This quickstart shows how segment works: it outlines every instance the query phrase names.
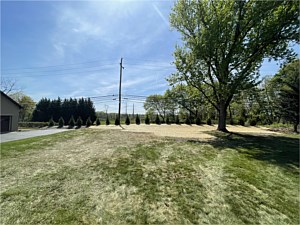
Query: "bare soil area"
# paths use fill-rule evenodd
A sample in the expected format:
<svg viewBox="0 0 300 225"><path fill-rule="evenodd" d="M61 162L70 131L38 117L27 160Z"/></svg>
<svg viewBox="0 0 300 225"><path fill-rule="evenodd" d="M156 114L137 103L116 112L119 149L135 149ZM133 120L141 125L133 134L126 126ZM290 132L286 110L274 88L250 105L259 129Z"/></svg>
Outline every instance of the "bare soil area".
<svg viewBox="0 0 300 225"><path fill-rule="evenodd" d="M125 132L134 132L151 133L157 136L168 137L188 138L205 139L212 139L215 137L208 133L217 129L217 125L203 125L199 126L195 125L168 125L164 124L162 125L158 125L154 124L148 125L143 124L139 125L131 124L133 125L122 125L121 127L112 125L106 126L93 126L90 128L96 129L121 130ZM228 125L227 128L230 132L239 133L250 133L260 135L275 135L280 133L269 131L268 128L256 126L247 127L243 126L233 125Z"/></svg>

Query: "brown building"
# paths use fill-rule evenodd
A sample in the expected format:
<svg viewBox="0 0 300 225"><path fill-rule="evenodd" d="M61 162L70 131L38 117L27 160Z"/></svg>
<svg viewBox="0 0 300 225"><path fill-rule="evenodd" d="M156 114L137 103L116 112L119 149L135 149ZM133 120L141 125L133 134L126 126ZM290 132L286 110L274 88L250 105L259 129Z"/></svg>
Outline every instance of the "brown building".
<svg viewBox="0 0 300 225"><path fill-rule="evenodd" d="M20 105L15 101L7 95L1 91L1 103L0 101L1 109L1 129L0 131L1 133L6 132L17 131L18 129L19 110L23 107Z"/></svg>

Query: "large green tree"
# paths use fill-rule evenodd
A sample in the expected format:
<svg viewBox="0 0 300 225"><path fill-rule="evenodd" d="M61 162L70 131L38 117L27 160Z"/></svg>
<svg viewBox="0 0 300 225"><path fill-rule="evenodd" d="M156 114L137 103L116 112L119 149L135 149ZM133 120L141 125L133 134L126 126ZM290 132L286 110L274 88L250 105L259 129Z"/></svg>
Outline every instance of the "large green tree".
<svg viewBox="0 0 300 225"><path fill-rule="evenodd" d="M294 124L294 132L297 132L297 127L299 124L299 92L300 62L299 58L293 62L288 64L281 69L278 74L276 74L272 80L278 88L278 92L279 104L280 110L277 110L282 118Z"/></svg>
<svg viewBox="0 0 300 225"><path fill-rule="evenodd" d="M240 91L247 89L255 85L258 74L258 70L264 58L272 58L277 59L282 58L289 59L295 56L289 46L289 41L299 41L299 1L268 1L246 0L180 0L175 3L170 18L171 26L176 29L181 33L183 42L182 46L177 46L174 54L175 58L175 63L178 72L171 77L171 82L184 81L188 84L198 89L217 110L219 114L218 130L223 131L227 131L226 126L226 111L234 95Z"/></svg>

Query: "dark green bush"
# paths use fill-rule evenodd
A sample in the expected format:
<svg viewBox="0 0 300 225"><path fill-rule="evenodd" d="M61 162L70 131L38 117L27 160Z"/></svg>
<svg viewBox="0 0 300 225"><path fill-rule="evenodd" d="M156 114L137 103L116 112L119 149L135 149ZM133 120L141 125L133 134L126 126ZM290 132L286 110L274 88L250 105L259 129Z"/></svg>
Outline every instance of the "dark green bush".
<svg viewBox="0 0 300 225"><path fill-rule="evenodd" d="M130 119L128 115L127 114L125 124L128 125L130 125Z"/></svg>
<svg viewBox="0 0 300 225"><path fill-rule="evenodd" d="M138 113L136 116L136 124L139 125L140 125L140 119Z"/></svg>
<svg viewBox="0 0 300 225"><path fill-rule="evenodd" d="M176 114L175 122L176 124L180 124L179 116L177 115Z"/></svg>
<svg viewBox="0 0 300 225"><path fill-rule="evenodd" d="M145 120L145 124L149 125L150 124L150 120L148 115L147 113Z"/></svg>
<svg viewBox="0 0 300 225"><path fill-rule="evenodd" d="M199 117L197 117L196 120L196 125L201 125L201 121Z"/></svg>
<svg viewBox="0 0 300 225"><path fill-rule="evenodd" d="M90 117L88 117L86 123L86 127L90 127L92 125L92 121L91 121Z"/></svg>
<svg viewBox="0 0 300 225"><path fill-rule="evenodd" d="M43 127L48 126L48 122L20 122L18 123L19 127L35 128L39 128Z"/></svg>
<svg viewBox="0 0 300 225"><path fill-rule="evenodd" d="M207 121L207 125L212 125L212 121L211 118L208 118Z"/></svg>
<svg viewBox="0 0 300 225"><path fill-rule="evenodd" d="M106 125L110 125L110 121L108 116L107 114L106 121Z"/></svg>
<svg viewBox="0 0 300 225"><path fill-rule="evenodd" d="M234 120L232 119L230 119L230 125L234 125Z"/></svg>
<svg viewBox="0 0 300 225"><path fill-rule="evenodd" d="M169 117L168 115L166 119L166 124L168 124L169 126L170 122Z"/></svg>
<svg viewBox="0 0 300 225"><path fill-rule="evenodd" d="M81 118L82 117L78 117L77 121L76 122L76 126L77 128L81 128L83 122Z"/></svg>
<svg viewBox="0 0 300 225"><path fill-rule="evenodd" d="M190 125L191 125L191 121L189 117L187 117L185 121L185 124Z"/></svg>
<svg viewBox="0 0 300 225"><path fill-rule="evenodd" d="M54 126L54 121L52 117L51 117L49 121L48 126L50 127Z"/></svg>
<svg viewBox="0 0 300 225"><path fill-rule="evenodd" d="M61 117L60 117L58 122L59 124L59 126L57 127L62 128L64 126L64 122L65 123L63 118Z"/></svg>
<svg viewBox="0 0 300 225"><path fill-rule="evenodd" d="M96 122L96 126L102 125L101 124L100 119L101 118L97 117Z"/></svg>
<svg viewBox="0 0 300 225"><path fill-rule="evenodd" d="M73 115L72 115L69 121L69 126L70 128L75 126L75 121Z"/></svg>
<svg viewBox="0 0 300 225"><path fill-rule="evenodd" d="M156 116L155 122L158 126L159 125L161 124L158 114Z"/></svg>
<svg viewBox="0 0 300 225"><path fill-rule="evenodd" d="M118 115L115 120L115 124L116 126L120 125L120 121L118 117Z"/></svg>
<svg viewBox="0 0 300 225"><path fill-rule="evenodd" d="M245 125L245 121L244 118L239 118L238 123L239 125L244 126Z"/></svg>
<svg viewBox="0 0 300 225"><path fill-rule="evenodd" d="M249 123L251 127L252 126L256 126L257 123L255 119L250 119Z"/></svg>

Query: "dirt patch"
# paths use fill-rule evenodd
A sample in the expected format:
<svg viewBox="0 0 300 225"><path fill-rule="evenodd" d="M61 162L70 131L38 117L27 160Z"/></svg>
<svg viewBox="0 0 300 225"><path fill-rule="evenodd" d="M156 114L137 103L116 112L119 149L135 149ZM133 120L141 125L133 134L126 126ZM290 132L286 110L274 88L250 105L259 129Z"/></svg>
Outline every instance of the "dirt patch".
<svg viewBox="0 0 300 225"><path fill-rule="evenodd" d="M206 133L206 132L213 131L217 130L217 125L211 125L213 126L205 125L198 126L196 125L164 125L166 124L161 125L157 125L153 124L149 125L141 124L143 125L138 125L132 124L134 125L122 125L122 127L112 125L106 126L93 126L90 128L97 129L106 129L121 130L127 132L150 133L157 136L166 137L188 138L203 139L212 139L215 137ZM281 134L275 132L269 131L268 128L262 127L252 127L236 126L228 125L227 128L230 132L241 133L253 133L263 135L268 135Z"/></svg>

